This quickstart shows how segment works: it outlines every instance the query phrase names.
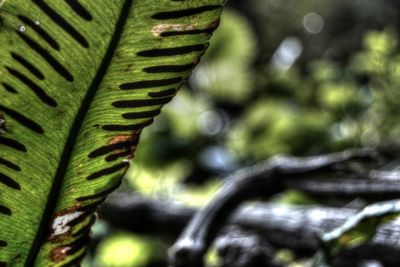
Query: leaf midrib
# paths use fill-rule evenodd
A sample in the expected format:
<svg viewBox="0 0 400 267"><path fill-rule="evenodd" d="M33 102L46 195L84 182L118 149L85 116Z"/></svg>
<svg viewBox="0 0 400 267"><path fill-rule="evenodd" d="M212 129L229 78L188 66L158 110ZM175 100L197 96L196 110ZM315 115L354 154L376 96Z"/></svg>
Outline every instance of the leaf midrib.
<svg viewBox="0 0 400 267"><path fill-rule="evenodd" d="M60 158L60 162L53 180L53 184L49 194L48 201L46 206L36 235L26 261L25 263L25 267L29 267L34 266L37 256L48 235L48 228L53 215L55 211L59 196L71 158L72 154L85 118L88 112L92 102L107 72L116 50L117 49L126 23L128 19L131 8L133 4L133 0L125 0L115 28L114 34L111 39L110 43L104 57L96 74L87 92L77 113L68 136L67 140Z"/></svg>

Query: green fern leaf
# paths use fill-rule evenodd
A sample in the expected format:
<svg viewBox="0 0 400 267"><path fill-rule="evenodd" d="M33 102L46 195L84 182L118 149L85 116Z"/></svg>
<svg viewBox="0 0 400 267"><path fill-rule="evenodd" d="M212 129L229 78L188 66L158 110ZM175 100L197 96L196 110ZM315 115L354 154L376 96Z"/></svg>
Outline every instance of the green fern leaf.
<svg viewBox="0 0 400 267"><path fill-rule="evenodd" d="M0 266L74 266L79 264L86 251L91 227L95 219L94 211L120 183L136 148L142 129L152 123L154 116L158 115L162 106L171 100L207 48L207 41L218 24L223 0L122 0L116 1L96 0L13 0L0 3Z"/></svg>

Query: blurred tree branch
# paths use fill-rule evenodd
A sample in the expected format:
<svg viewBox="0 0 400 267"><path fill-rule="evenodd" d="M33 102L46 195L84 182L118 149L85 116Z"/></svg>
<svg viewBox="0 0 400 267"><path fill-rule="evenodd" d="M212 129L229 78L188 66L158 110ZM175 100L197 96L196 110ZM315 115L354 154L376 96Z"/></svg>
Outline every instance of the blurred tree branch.
<svg viewBox="0 0 400 267"><path fill-rule="evenodd" d="M176 237L196 213L197 218L192 219L192 229L181 237L181 242L191 233L193 239L211 241L229 217L229 225L236 225L241 229L255 231L266 241L274 246L291 248L298 252L310 254L320 246L317 234L331 230L343 224L345 220L357 213L357 209L319 206L290 207L274 204L261 204L254 207L243 208L229 216L236 206L249 198L262 195L266 192L274 193L289 188L300 190L316 197L338 197L346 199L364 198L368 200L389 199L400 196L400 183L396 169L397 162L388 163L390 157L384 157L371 150L359 150L307 158L276 158L259 165L242 170L227 178L228 192L234 186L240 193L235 192L234 198L222 194L222 204L228 203L228 210L211 210L220 214L199 211L165 200L151 200L135 196L124 196L105 204L100 211L100 216L114 226L138 233L164 234ZM397 222L380 227L370 243L343 252L336 260L342 266L350 266L361 259L379 259L387 266L391 266L400 254L400 245L396 239L399 234L400 223ZM232 235L228 230L219 239L223 238L225 242L216 242L218 251L225 253L224 259L228 261L227 252L230 247L227 236ZM263 177L272 172L276 181L272 183ZM244 247L239 249L239 254L248 255ZM244 262L253 262L253 258L248 256ZM208 222L199 222L199 216ZM264 256L271 260L270 254ZM238 250L236 242L234 251ZM381 253L383 249L389 253ZM236 186L239 181L242 186ZM221 205L221 198L217 204ZM215 199L211 205L216 204ZM250 185L245 183L250 181Z"/></svg>
<svg viewBox="0 0 400 267"><path fill-rule="evenodd" d="M199 267L203 266L203 258L210 245L215 238L217 234L234 210L244 201L258 197L269 197L284 190L284 181L287 179L294 179L309 175L334 172L339 170L348 173L354 172L350 163L359 161L370 162L379 162L380 155L375 151L368 149L361 149L359 150L349 150L337 153L300 158L296 157L278 156L257 165L240 170L228 177L223 185L210 204L202 208L193 218L183 232L170 251L170 257L171 265L176 267L187 266Z"/></svg>
<svg viewBox="0 0 400 267"><path fill-rule="evenodd" d="M267 203L262 203L255 206L244 206L234 213L227 225L216 240L216 246L218 251L226 251L230 241L226 239L233 235L237 236L239 232L246 232L249 238L249 232L255 233L273 246L290 248L296 251L301 255L309 256L319 248L318 233L330 231L343 224L348 219L359 211L353 208L334 208L315 205L307 206L291 206ZM149 200L138 196L126 195L120 199L116 199L103 205L100 211L100 217L110 223L112 227L121 228L135 233L162 234L176 238L197 211L196 209L185 207L176 203L163 200ZM356 266L352 264L361 260L376 259L388 266L395 266L400 255L400 219L381 226L378 230L370 243L346 251L337 259L341 266ZM246 247L241 247L240 255L246 255ZM236 226L236 231L232 234L232 225Z"/></svg>

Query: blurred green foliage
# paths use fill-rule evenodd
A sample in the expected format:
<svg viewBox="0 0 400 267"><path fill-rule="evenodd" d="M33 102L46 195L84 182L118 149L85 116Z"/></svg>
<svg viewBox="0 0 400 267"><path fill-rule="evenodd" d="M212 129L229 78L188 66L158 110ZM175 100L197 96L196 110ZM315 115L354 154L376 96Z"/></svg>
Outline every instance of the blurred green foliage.
<svg viewBox="0 0 400 267"><path fill-rule="evenodd" d="M230 9L226 9L223 15L219 28L213 38L202 64L199 65L192 78L193 83L196 85L197 89L206 94L213 99L227 101L239 104L247 100L251 95L253 88L254 73L252 72L251 67L257 53L256 41L254 35L248 22L241 17L238 13Z"/></svg>
<svg viewBox="0 0 400 267"><path fill-rule="evenodd" d="M308 155L340 150L350 147L364 146L399 147L400 125L397 120L400 112L400 53L398 47L399 33L394 30L400 24L398 20L400 7L396 1L364 1L270 0L232 1L224 12L220 27L214 35L208 52L201 62L190 80L156 120L153 126L145 130L131 170L121 190L129 192L135 191L148 197L164 198L195 206L201 206L208 202L222 181L220 177L236 169L281 153L299 155ZM154 237L143 237L114 231L104 226L109 234L99 245L93 258L88 258L84 266L125 267L165 266L166 249L170 244ZM279 202L294 204L308 204L314 201L303 195L292 191L278 197ZM212 262L216 262L215 255L211 255Z"/></svg>

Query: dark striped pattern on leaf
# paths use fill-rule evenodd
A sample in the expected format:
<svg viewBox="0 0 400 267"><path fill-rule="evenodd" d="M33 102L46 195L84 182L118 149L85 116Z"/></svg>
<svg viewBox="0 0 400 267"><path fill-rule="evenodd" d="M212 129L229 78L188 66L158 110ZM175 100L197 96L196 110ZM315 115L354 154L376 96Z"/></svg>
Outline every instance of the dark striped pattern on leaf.
<svg viewBox="0 0 400 267"><path fill-rule="evenodd" d="M170 102L189 75L208 46L208 39L218 23L223 0L182 1L166 0L157 1L153 0L90 1L77 0L6 0L0 10L2 24L0 34L0 50L0 266L77 266L84 256L87 249L91 225L95 222L94 212L107 196L119 186L136 149L143 128L149 126L165 104Z"/></svg>

